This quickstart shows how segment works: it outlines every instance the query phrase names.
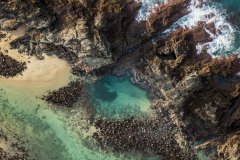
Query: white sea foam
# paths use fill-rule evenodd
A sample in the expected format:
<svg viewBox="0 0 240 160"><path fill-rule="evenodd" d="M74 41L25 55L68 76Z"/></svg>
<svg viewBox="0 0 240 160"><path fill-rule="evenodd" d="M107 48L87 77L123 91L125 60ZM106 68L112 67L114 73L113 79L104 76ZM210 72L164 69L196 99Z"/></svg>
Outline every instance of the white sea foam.
<svg viewBox="0 0 240 160"><path fill-rule="evenodd" d="M238 72L237 75L238 76L240 77L240 72Z"/></svg>
<svg viewBox="0 0 240 160"><path fill-rule="evenodd" d="M147 20L146 19L149 15L155 6L160 4L163 3L167 3L167 0L143 0L141 1L142 5L140 9L136 18L137 21ZM137 1L139 0L135 0Z"/></svg>
<svg viewBox="0 0 240 160"><path fill-rule="evenodd" d="M212 55L214 57L225 55L229 52L233 52L234 48L233 46L236 38L236 35L239 31L228 22L226 17L226 13L222 6L216 3L212 3L208 0L204 0L204 3L201 7L201 4L199 0L192 0L188 8L189 12L190 13L180 19L176 22L168 29L164 32L165 34L173 31L177 29L178 28L192 28L196 26L201 22L203 21L207 23L213 23L215 26L217 33L213 33L205 28L204 28L213 40L213 41L206 43L202 44L198 44L196 47L199 53L203 50L201 49L206 49L208 53Z"/></svg>

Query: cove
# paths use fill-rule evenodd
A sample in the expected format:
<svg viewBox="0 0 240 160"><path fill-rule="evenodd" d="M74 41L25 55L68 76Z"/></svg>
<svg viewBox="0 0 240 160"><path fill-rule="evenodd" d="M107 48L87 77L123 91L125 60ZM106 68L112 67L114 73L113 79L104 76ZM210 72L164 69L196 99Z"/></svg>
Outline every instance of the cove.
<svg viewBox="0 0 240 160"><path fill-rule="evenodd" d="M90 85L89 89L90 93L90 99L96 112L96 116L100 116L100 117L117 119L121 118L138 117L143 117L151 112L150 106L151 104L146 91L142 89L136 85L132 83L128 76L118 77L110 75L106 75L94 83Z"/></svg>
<svg viewBox="0 0 240 160"><path fill-rule="evenodd" d="M42 84L42 82L31 82L28 88L22 84L26 82L19 81L12 83L7 83L1 78L0 83L0 134L3 133L8 136L8 141L5 141L0 138L0 148L3 148L11 153L11 146L8 150L8 144L17 144L21 147L27 148L26 149L30 159L43 160L87 160L85 159L94 160L122 160L126 159L133 160L158 159L155 157L144 157L139 153L120 154L109 152L102 150L90 139L85 139L80 136L76 136L65 122L68 121L67 117L71 117L73 113L64 113L68 116L64 116L63 113L57 112L51 109L51 107L39 97L45 92L47 88L38 89L38 85ZM60 87L58 83L57 86L52 86L53 89ZM77 117L80 119L84 117L82 114L83 117ZM67 85L65 83L60 85ZM85 126L86 124L81 124Z"/></svg>

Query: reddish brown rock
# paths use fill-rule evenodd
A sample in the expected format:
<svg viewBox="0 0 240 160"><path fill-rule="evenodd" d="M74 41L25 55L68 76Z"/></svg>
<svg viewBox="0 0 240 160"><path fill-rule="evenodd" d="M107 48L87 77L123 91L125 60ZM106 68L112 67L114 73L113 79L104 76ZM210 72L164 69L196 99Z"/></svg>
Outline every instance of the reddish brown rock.
<svg viewBox="0 0 240 160"><path fill-rule="evenodd" d="M149 34L150 34L162 31L166 29L179 19L185 15L189 12L186 6L188 6L190 1L191 0L169 0L166 4L162 4L155 8L156 12L151 13L147 20L147 30Z"/></svg>

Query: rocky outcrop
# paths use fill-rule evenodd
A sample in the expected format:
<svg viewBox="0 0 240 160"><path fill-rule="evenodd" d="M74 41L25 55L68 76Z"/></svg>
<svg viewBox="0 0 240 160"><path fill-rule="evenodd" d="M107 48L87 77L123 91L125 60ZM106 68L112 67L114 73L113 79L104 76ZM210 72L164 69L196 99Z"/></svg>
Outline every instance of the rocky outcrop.
<svg viewBox="0 0 240 160"><path fill-rule="evenodd" d="M14 59L9 56L5 55L4 54L0 52L0 76L3 76L7 78L16 76L17 75L22 73L26 68L26 63L24 62L18 62L18 61Z"/></svg>
<svg viewBox="0 0 240 160"><path fill-rule="evenodd" d="M137 1L131 0L121 1L117 0L107 1L103 0L93 1L71 1L65 0L60 2L56 1L52 2L47 0L41 1L20 1L12 0L10 1L2 1L0 9L1 17L1 28L5 30L13 30L24 24L28 30L26 35L16 40L12 43L13 48L18 48L20 53L26 53L32 55L37 55L38 58L42 59L41 53L54 54L69 61L78 71L77 73L91 73L99 68L111 65L123 55L154 37L156 32L161 32L187 13L187 9L181 10L190 2L187 0L171 1L167 4L160 5L156 12L149 16L148 21L142 22L134 21L140 5Z"/></svg>
<svg viewBox="0 0 240 160"><path fill-rule="evenodd" d="M218 156L219 158L226 159L238 159L240 157L239 153L240 155L240 136L239 134L235 134L235 135L230 136L225 140L219 140L221 143L217 146Z"/></svg>
<svg viewBox="0 0 240 160"><path fill-rule="evenodd" d="M61 58L64 58L76 66L80 65L83 72L87 72L89 69L92 70L108 65L114 62L113 60L118 58L122 53L122 49L126 44L125 38L128 25L133 21L139 7L139 4L132 0L130 1L123 1L121 2L117 0L109 1L102 0L96 1L71 1L65 0L60 2L58 1L21 1L12 0L10 1L2 1L0 5L1 21L0 25L2 30L13 30L24 24L28 29L27 34L14 42L13 43L14 48L19 48L19 52L25 52L31 55L41 55L42 53L55 54ZM92 66L95 62L99 64L95 66Z"/></svg>
<svg viewBox="0 0 240 160"><path fill-rule="evenodd" d="M148 154L154 154L165 159L193 159L190 142L195 143L200 141L206 141L210 138L219 137L223 135L229 135L230 132L239 130L240 124L240 112L239 108L240 100L240 79L237 75L240 71L240 59L237 55L219 58L212 58L207 52L205 47L199 51L195 46L212 41L212 38L208 31L214 34L218 32L213 23L200 22L197 26L190 29L186 28L178 28L171 32L164 32L179 19L186 15L189 11L187 7L191 0L170 0L166 3L158 5L145 21L138 22L134 20L141 3L134 0L84 0L80 1L70 0L53 1L47 0L32 0L28 1L4 0L0 2L0 25L2 30L14 30L23 24L28 29L25 35L11 42L11 47L29 55L34 55L41 59L41 53L55 55L68 61L72 68L73 73L77 75L101 75L107 72L119 75L129 72L133 75L132 81L139 84L150 91L150 96L154 98L154 109L160 118L142 120L130 119L119 121L113 121L102 119L94 121L93 125L100 130L93 136L102 148L109 149L120 152L127 152L136 151ZM69 86L50 93L45 99L50 102L59 105L72 106L78 98L83 85L73 81ZM236 158L239 147L237 133L229 138L219 141L217 147L219 155L226 159ZM183 140L187 143L181 148L177 141L176 134L180 135ZM159 112L164 109L170 114L166 116Z"/></svg>
<svg viewBox="0 0 240 160"><path fill-rule="evenodd" d="M135 57L129 56L129 58L132 62L126 62L122 61L122 67L116 67L115 73L119 72L120 68L127 70L131 69L134 76L133 81L147 88L159 98L156 107L161 108L163 107L172 110L175 114L178 120L176 124L181 130L187 140L194 142L199 140L203 141L213 137L228 133L233 130L239 129L239 89L240 79L236 75L240 70L240 59L236 56L231 56L220 58L213 58L203 50L198 54L195 45L212 41L209 35L200 25L192 29L181 29L176 31L165 37L161 37L152 43L146 43L134 51ZM204 25L213 31L215 30L214 26L210 23Z"/></svg>
<svg viewBox="0 0 240 160"><path fill-rule="evenodd" d="M150 155L157 155L161 159L177 159L183 159L185 160L194 158L193 153L191 153L190 149L182 144L185 147L181 147L176 140L177 128L172 121L166 111L163 111L154 118L144 119L129 119L116 121L104 120L97 120L94 124L99 131L92 136L98 141L100 146L104 148L110 148L115 152L139 152Z"/></svg>
<svg viewBox="0 0 240 160"><path fill-rule="evenodd" d="M195 149L199 151L202 150L213 150L214 148L215 152L213 153L212 154L213 158L222 159L220 160L225 159L229 160L234 159L239 159L239 153L240 149L239 144L239 131L234 131L236 132L230 132L209 140L196 146L195 145Z"/></svg>
<svg viewBox="0 0 240 160"><path fill-rule="evenodd" d="M187 7L184 6L188 6L190 2L190 0L169 0L168 3L160 5L153 9L156 10L151 14L147 20L147 29L148 33L153 34L162 31L166 30L166 29L179 19L186 15L189 12Z"/></svg>
<svg viewBox="0 0 240 160"><path fill-rule="evenodd" d="M74 82L70 82L68 85L68 86L61 88L56 91L51 92L47 95L42 98L46 100L46 101L55 105L62 106L72 107L73 105L73 104L77 102L79 97L81 96L83 87L82 83L80 81L76 81Z"/></svg>

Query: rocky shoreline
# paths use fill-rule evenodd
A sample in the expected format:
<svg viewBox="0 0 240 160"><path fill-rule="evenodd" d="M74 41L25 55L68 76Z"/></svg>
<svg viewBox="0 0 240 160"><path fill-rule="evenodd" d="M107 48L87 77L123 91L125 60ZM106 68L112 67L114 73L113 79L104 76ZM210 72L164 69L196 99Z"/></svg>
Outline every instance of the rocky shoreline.
<svg viewBox="0 0 240 160"><path fill-rule="evenodd" d="M21 53L26 53L32 56L36 56L41 59L41 54L56 55L60 58L65 59L71 65L73 73L78 76L95 76L100 77L106 73L110 73L114 75L122 75L127 72L132 74L132 81L148 89L154 96L154 107L158 118L148 119L129 119L121 121L96 120L93 124L99 131L93 137L102 148L124 153L129 152L140 152L157 155L162 159L196 159L200 149L194 149L194 143L206 142L212 137L214 145L210 145L204 148L217 150L216 153L206 153L217 159L224 159L239 158L238 154L240 143L239 139L240 121L240 79L237 75L240 71L240 59L237 55L215 58L208 54L206 48L199 52L196 48L197 45L213 41L206 29L214 33L219 32L212 23L200 22L195 28L180 28L168 34L161 34L178 20L190 12L186 6L190 5L190 0L171 0L167 3L161 4L155 8L155 12L151 13L146 20L139 22L134 19L141 5L138 1L130 0L119 1L95 0L71 1L67 0L59 1L21 1L12 0L0 2L0 29L6 31L13 30L24 24L28 29L27 34L11 43L12 48L17 49ZM51 92L43 98L48 102L57 105L71 107L81 95L82 82L75 81L56 91ZM24 64L11 60L6 56L0 54L1 66L6 71L0 72L1 76L14 76L24 70ZM180 135L184 145L179 144L176 135ZM215 139L223 134L232 136ZM233 144L235 147L232 154L231 150Z"/></svg>

